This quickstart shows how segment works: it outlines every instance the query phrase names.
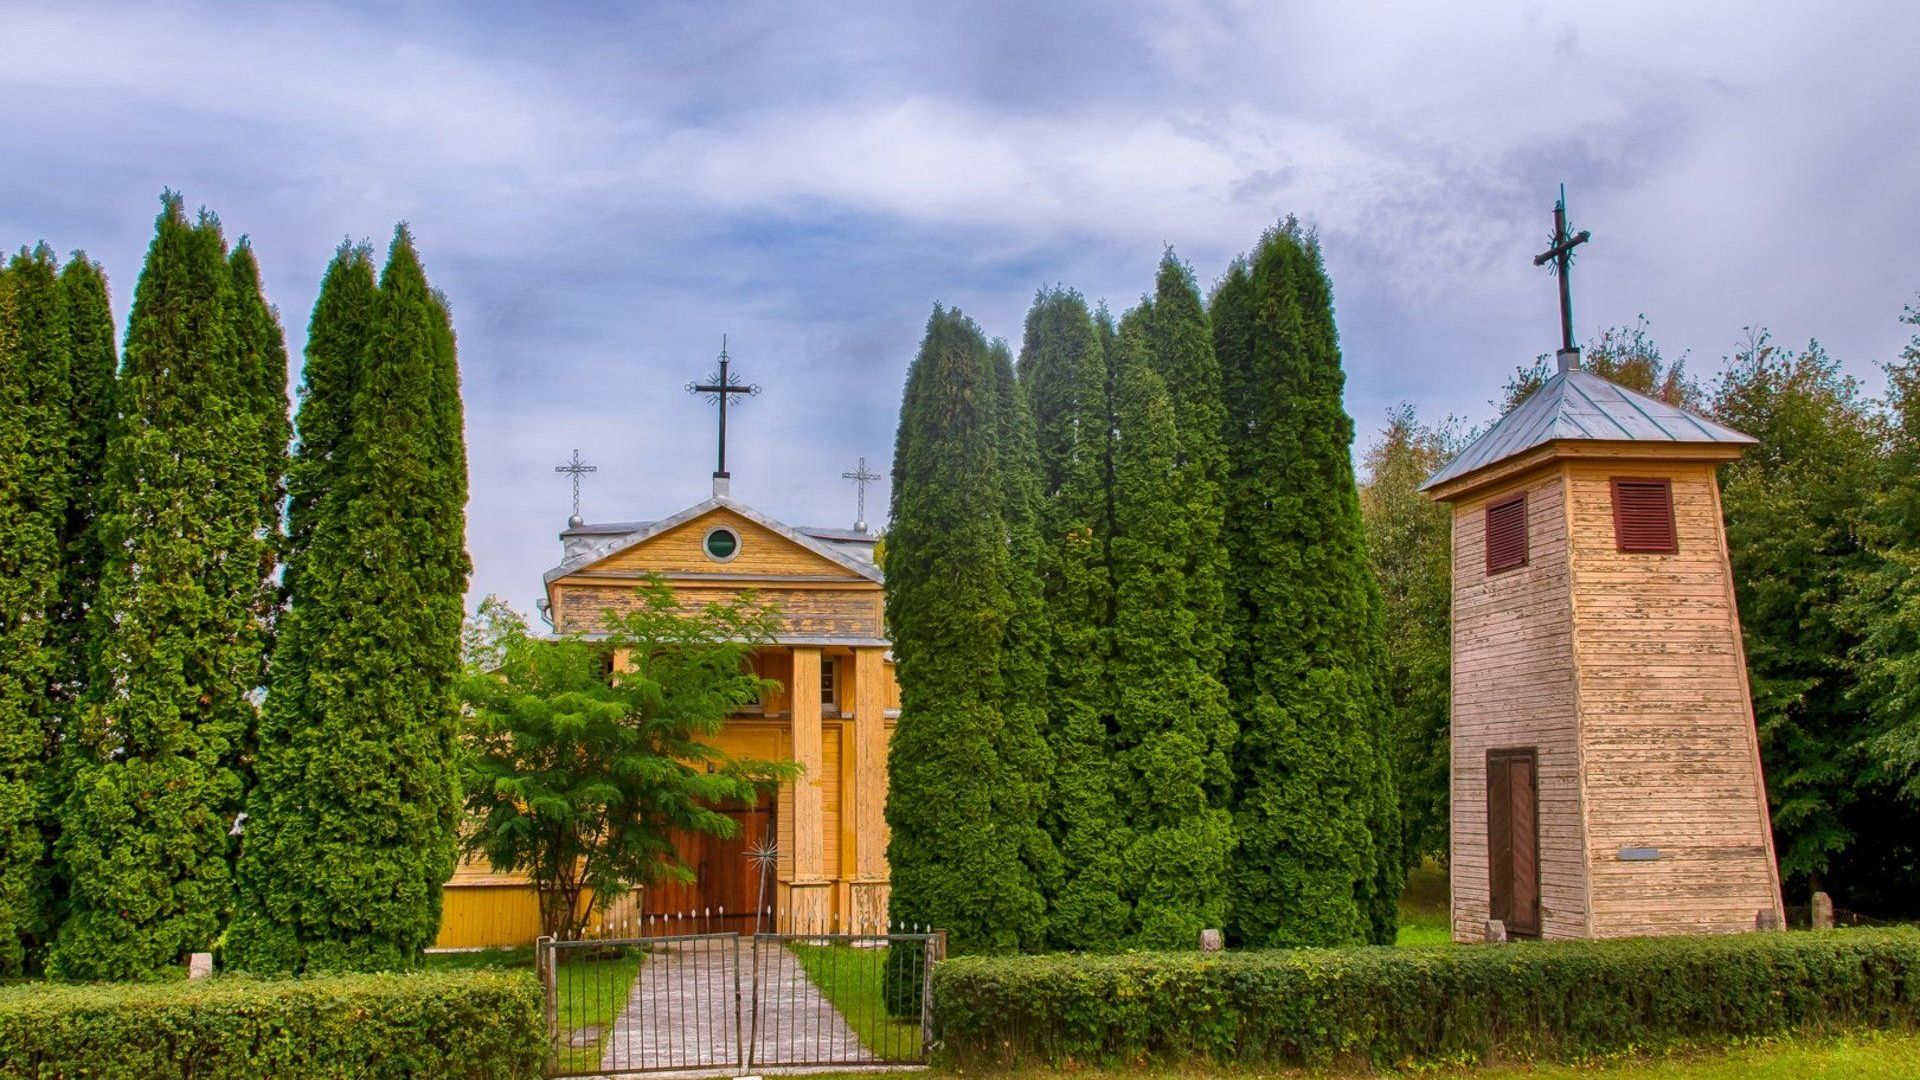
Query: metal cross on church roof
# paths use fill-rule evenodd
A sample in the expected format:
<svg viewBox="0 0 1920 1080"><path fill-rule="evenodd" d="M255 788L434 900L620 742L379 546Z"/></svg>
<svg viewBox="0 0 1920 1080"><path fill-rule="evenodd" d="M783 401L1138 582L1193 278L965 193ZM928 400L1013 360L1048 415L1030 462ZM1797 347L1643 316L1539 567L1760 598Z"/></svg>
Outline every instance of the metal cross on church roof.
<svg viewBox="0 0 1920 1080"><path fill-rule="evenodd" d="M1559 280L1562 345L1557 358L1562 371L1578 365L1578 353L1573 340L1570 281L1570 271L1574 249L1592 238L1590 232L1585 229L1576 234L1569 234L1564 184L1562 184L1559 197L1554 210L1554 232L1548 250L1535 257L1534 262L1536 266L1552 264L1552 270Z"/></svg>
<svg viewBox="0 0 1920 1080"><path fill-rule="evenodd" d="M880 474L868 470L865 456L861 456L855 471L842 472L841 477L855 482L857 493L857 513L854 527L856 531L864 533L868 527L865 512L865 495L868 484L881 478Z"/></svg>
<svg viewBox="0 0 1920 1080"><path fill-rule="evenodd" d="M579 448L574 448L570 462L554 468L555 473L570 474L572 485L572 513L570 524L576 526L582 523L580 511L580 483L582 475L597 472L597 466L585 463L581 458Z"/></svg>
<svg viewBox="0 0 1920 1080"><path fill-rule="evenodd" d="M716 482L716 492L720 489L719 481L725 481L729 476L726 466L726 435L728 399L734 396L757 396L761 388L756 384L744 384L736 381L729 370L730 358L727 349L726 338L723 334L723 346L718 358L718 372L710 374L705 383L688 383L685 389L690 393L705 395L718 403L718 447L717 468L713 475Z"/></svg>

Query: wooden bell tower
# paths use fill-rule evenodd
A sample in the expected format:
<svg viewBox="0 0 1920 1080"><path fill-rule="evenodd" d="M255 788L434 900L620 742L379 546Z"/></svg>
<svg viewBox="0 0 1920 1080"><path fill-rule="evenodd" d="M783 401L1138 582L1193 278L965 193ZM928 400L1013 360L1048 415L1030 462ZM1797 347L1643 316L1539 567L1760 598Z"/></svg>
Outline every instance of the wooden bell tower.
<svg viewBox="0 0 1920 1080"><path fill-rule="evenodd" d="M1558 372L1426 483L1426 492L1453 507L1451 843L1452 933L1457 941L1483 941L1493 919L1515 937L1571 938L1730 932L1782 926L1783 911L1715 470L1754 443L1750 437L1582 370L1572 344L1565 258L1587 234L1568 235L1563 204L1557 208L1555 245L1542 259L1557 259L1562 277L1563 344Z"/></svg>

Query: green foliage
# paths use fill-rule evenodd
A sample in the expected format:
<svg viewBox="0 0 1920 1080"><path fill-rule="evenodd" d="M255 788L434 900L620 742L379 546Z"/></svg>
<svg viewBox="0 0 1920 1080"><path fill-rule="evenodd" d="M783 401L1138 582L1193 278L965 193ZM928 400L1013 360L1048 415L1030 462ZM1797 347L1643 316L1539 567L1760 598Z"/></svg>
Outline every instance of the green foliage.
<svg viewBox="0 0 1920 1080"><path fill-rule="evenodd" d="M258 1077L354 1077L358 1080L540 1078L547 1048L540 986L529 974L482 971L271 980L229 977L164 985L26 986L0 989L0 1078L88 1077L94 1080L251 1080Z"/></svg>
<svg viewBox="0 0 1920 1080"><path fill-rule="evenodd" d="M52 824L47 816L48 772L61 729L58 693L63 654L51 620L57 616L62 572L62 535L68 503L69 339L68 315L52 252L44 245L15 255L0 276L0 976L22 974L52 926L47 861Z"/></svg>
<svg viewBox="0 0 1920 1080"><path fill-rule="evenodd" d="M1853 654L1859 681L1857 700L1865 707L1874 732L1869 750L1906 798L1920 804L1920 333L1916 334L1897 361L1888 365L1887 448L1883 458L1878 494L1869 511L1868 536L1877 553L1870 568L1861 575L1852 607L1861 638ZM1920 305L1907 308L1903 321L1920 327Z"/></svg>
<svg viewBox="0 0 1920 1080"><path fill-rule="evenodd" d="M1046 940L1041 874L1044 837L1036 827L1038 765L1023 720L1005 715L1032 673L1004 660L1010 633L1019 641L1028 600L1017 596L1009 546L1014 530L1025 527L1022 508L1008 506L1009 492L1024 484L1005 475L1018 451L1002 443L1011 422L1003 416L1010 381L976 324L956 311L936 307L907 380L895 450L885 609L902 692L901 713L889 748L888 856L892 877L891 911L896 920L947 927L957 951L1008 951Z"/></svg>
<svg viewBox="0 0 1920 1080"><path fill-rule="evenodd" d="M466 707L465 804L472 826L463 844L502 871L525 873L539 890L544 934L577 936L594 912L636 885L693 880L693 870L680 862L671 834L678 829L729 837L739 826L718 808L756 801L761 793L799 774L795 764L729 758L709 743L735 709L760 701L764 683L751 672L751 654L777 627L776 617L749 596L682 614L668 583L656 577L637 589L639 603L621 614L608 613L605 641L534 639L518 616L493 597L482 604L468 635L474 644L460 691Z"/></svg>
<svg viewBox="0 0 1920 1080"><path fill-rule="evenodd" d="M107 444L115 415L114 391L118 354L106 279L100 267L77 251L60 271L60 285L66 301L69 334L67 504L61 539L64 561L59 602L52 631L62 648L56 695L68 714L84 691L89 663L86 619L97 590L104 554L96 526Z"/></svg>
<svg viewBox="0 0 1920 1080"><path fill-rule="evenodd" d="M1436 429L1420 423L1411 405L1400 406L1363 457L1365 480L1359 492L1371 566L1382 593L1387 685L1393 716L1391 741L1398 792L1404 864L1411 869L1427 857L1445 859L1449 851L1451 598L1451 511L1419 491L1420 485L1460 448L1450 428Z"/></svg>
<svg viewBox="0 0 1920 1080"><path fill-rule="evenodd" d="M1781 875L1817 881L1852 838L1843 813L1868 788L1860 774L1861 715L1848 702L1852 684L1846 661L1857 640L1837 616L1851 578L1862 570L1866 556L1859 518L1876 484L1876 435L1871 414L1855 383L1814 343L1798 355L1772 345L1764 331L1751 335L1713 385L1713 413L1720 421L1760 440L1739 460L1722 469L1722 501Z"/></svg>
<svg viewBox="0 0 1920 1080"><path fill-rule="evenodd" d="M1180 409L1157 367L1177 367L1183 360L1168 359L1170 338L1212 356L1196 297L1180 328L1157 327L1172 305L1164 297L1151 308L1122 321L1117 348L1114 412L1118 434L1114 459L1112 565L1115 599L1110 676L1116 695L1114 730L1109 746L1116 766L1126 842L1122 891L1132 911L1125 944L1153 948L1192 946L1201 929L1225 924L1227 863L1233 846L1232 818L1225 806L1230 778L1231 721L1213 642L1220 618L1214 558L1218 551L1218 502L1194 498L1215 488L1205 476L1204 458L1187 451L1205 441L1185 438ZM1205 366L1197 356L1184 361Z"/></svg>
<svg viewBox="0 0 1920 1080"><path fill-rule="evenodd" d="M1044 822L1060 856L1060 878L1050 894L1050 946L1069 949L1114 948L1128 931L1121 856L1126 840L1108 746L1114 692L1107 671L1114 603L1110 570L1112 446L1107 361L1094 320L1080 294L1059 288L1039 292L1028 314L1018 371L1033 413L1039 470L1039 569L1047 622L1047 738L1055 762Z"/></svg>
<svg viewBox="0 0 1920 1080"><path fill-rule="evenodd" d="M263 296L258 264L252 247L244 237L230 256L229 267L233 276L234 302L232 313L235 356L242 369L244 402L258 428L257 449L249 460L256 461L262 477L249 485L257 499L255 514L257 533L266 544L258 595L260 625L270 645L274 619L278 610L278 588L272 580L282 545L282 508L286 493L284 482L291 429L287 396L287 357L284 335L276 313Z"/></svg>
<svg viewBox="0 0 1920 1080"><path fill-rule="evenodd" d="M1581 360L1582 369L1657 399L1698 412L1707 406L1707 396L1698 382L1687 373L1685 357L1668 363L1649 332L1650 322L1641 314L1634 325L1607 328L1588 343ZM1501 416L1510 411L1555 373L1552 359L1541 354L1532 366L1517 368L1504 387L1502 400L1495 404Z"/></svg>
<svg viewBox="0 0 1920 1080"><path fill-rule="evenodd" d="M470 567L464 548L465 461L453 336L445 304L429 288L409 233L396 228L343 427L318 478L325 489L303 542L292 601L299 643L295 712L269 721L259 749L263 796L250 805L246 841L250 903L232 930L234 964L250 970L382 969L412 966L438 930L442 884L454 868L459 810L455 684L459 671L463 596Z"/></svg>
<svg viewBox="0 0 1920 1080"><path fill-rule="evenodd" d="M935 968L935 1018L945 1059L966 1066L1028 1062L1049 1065L1196 1061L1261 1067L1358 1063L1393 1069L1477 1061L1559 1059L1791 1032L1807 1033L1920 1024L1920 931L1848 931L1575 943L1517 943L1497 948L1298 950L1112 956L965 957Z"/></svg>
<svg viewBox="0 0 1920 1080"><path fill-rule="evenodd" d="M218 222L207 214L190 223L177 196L168 193L136 292L117 397L122 416L108 444L96 529L107 557L88 622L93 642L90 684L79 721L66 742L73 759L56 854L68 886L68 912L48 961L51 971L73 978L152 977L175 971L183 953L212 946L230 907L229 830L244 796L243 748L253 722L263 643L261 589L270 552L259 527L262 490L272 482L261 456L261 424L250 395L257 378L233 336L234 284Z"/></svg>
<svg viewBox="0 0 1920 1080"><path fill-rule="evenodd" d="M996 742L1003 769L992 791L994 819L1019 858L1023 879L1031 881L1040 899L1055 889L1061 877L1056 847L1041 823L1048 801L1053 759L1046 740L1049 618L1041 583L1040 468L1030 407L1014 373L1011 354L1004 342L994 341L988 351L993 382L1003 526L1006 533L1008 614L999 654L1002 683L1001 726ZM1037 934L1028 937L1029 945L1044 939Z"/></svg>
<svg viewBox="0 0 1920 1080"><path fill-rule="evenodd" d="M327 496L337 488L346 460L345 445L352 426L354 394L381 304L370 248L343 243L325 272L308 330L298 424L299 445L286 471L287 511L282 591L292 603L279 617L267 699L260 713L255 764L257 784L250 796L246 838L237 867L241 901L228 941L226 957L232 967L287 971L301 966L302 910L312 897L303 867L313 858L307 847L318 825L306 791L310 745L304 735L311 722L306 693L309 654L325 615L303 577L325 509L339 509Z"/></svg>
<svg viewBox="0 0 1920 1080"><path fill-rule="evenodd" d="M1391 942L1402 866L1389 747L1390 719L1376 588L1371 579L1351 456L1353 425L1342 404L1343 376L1330 290L1316 241L1291 222L1266 234L1250 263L1233 267L1215 295L1212 323L1228 401L1228 447L1231 469L1224 536L1232 559L1231 622L1236 643L1227 678L1238 715L1234 808L1240 847L1230 877L1229 931L1249 946Z"/></svg>

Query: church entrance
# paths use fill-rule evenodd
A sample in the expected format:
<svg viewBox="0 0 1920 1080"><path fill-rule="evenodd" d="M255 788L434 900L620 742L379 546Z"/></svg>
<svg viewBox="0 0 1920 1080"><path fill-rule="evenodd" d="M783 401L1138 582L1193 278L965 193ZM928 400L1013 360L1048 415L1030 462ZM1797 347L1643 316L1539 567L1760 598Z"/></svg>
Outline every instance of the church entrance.
<svg viewBox="0 0 1920 1080"><path fill-rule="evenodd" d="M642 916L686 918L690 914L698 918L700 927L711 932L754 933L753 912L759 900L760 872L749 855L754 849L771 846L775 831L775 805L770 795L763 794L756 805L724 808L720 811L734 820L739 827L734 837L726 838L677 829L672 837L682 861L697 874L692 883L666 882L645 889ZM770 908L774 903L773 873L769 871L765 902ZM762 928L771 929L773 922L769 917Z"/></svg>

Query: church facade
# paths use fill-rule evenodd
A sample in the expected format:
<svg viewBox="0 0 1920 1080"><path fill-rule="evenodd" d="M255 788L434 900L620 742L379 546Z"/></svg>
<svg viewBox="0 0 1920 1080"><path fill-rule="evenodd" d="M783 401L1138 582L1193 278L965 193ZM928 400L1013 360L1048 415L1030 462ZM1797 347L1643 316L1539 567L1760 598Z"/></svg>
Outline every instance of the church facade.
<svg viewBox="0 0 1920 1080"><path fill-rule="evenodd" d="M562 535L563 560L544 575L546 613L557 633L593 635L601 630L605 614L636 604L635 588L648 574L665 578L688 609L750 591L780 612L778 633L754 655L755 669L774 687L758 704L732 715L715 744L730 755L799 763L803 775L757 805L720 808L741 823L736 838L684 834L676 837L682 861L696 873L696 881L638 890L611 907L604 917L616 923L694 912L702 929L753 931L755 908L764 905L762 927L789 930L880 931L887 923L888 890L886 802L888 745L899 697L884 631L882 576L874 557L875 538L864 529L790 527L730 498L724 477L717 477L713 497L659 521L588 524L575 519ZM448 881L440 948L526 944L538 934L537 901L527 881L470 860ZM754 852L770 842L777 854L765 896Z"/></svg>

